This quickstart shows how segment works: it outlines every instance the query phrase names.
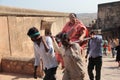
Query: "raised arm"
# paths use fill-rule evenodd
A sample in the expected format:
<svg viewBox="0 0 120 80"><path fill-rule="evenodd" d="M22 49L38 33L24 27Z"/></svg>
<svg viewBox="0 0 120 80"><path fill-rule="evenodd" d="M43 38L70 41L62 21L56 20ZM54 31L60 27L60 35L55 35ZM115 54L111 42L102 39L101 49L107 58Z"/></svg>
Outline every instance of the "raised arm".
<svg viewBox="0 0 120 80"><path fill-rule="evenodd" d="M65 51L61 48L63 47L59 47L54 37L53 40L53 44L55 51L56 51L60 54L63 54L64 52Z"/></svg>

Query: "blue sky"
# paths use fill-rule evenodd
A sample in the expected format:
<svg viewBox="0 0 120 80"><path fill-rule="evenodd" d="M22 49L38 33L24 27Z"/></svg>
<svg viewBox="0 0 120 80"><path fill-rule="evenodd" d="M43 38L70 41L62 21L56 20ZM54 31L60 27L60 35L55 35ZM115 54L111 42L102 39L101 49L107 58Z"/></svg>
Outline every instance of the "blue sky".
<svg viewBox="0 0 120 80"><path fill-rule="evenodd" d="M4 6L8 6L21 8L32 9L43 10L47 11L45 10L50 11L64 12L68 12L81 13L92 13L97 12L98 6L98 4L112 2L116 1L120 1L120 0L0 0L0 5Z"/></svg>

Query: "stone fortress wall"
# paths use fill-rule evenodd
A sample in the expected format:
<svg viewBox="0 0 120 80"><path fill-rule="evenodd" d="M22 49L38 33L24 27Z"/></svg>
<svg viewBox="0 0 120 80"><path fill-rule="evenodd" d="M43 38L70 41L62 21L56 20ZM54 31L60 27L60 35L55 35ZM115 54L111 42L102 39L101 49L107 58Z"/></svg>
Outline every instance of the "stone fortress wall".
<svg viewBox="0 0 120 80"><path fill-rule="evenodd" d="M102 31L104 39L108 39L106 40L118 38L120 39L120 1L116 1L116 2L107 3L99 4L98 7L98 22L97 20L98 24L97 28L102 29Z"/></svg>
<svg viewBox="0 0 120 80"><path fill-rule="evenodd" d="M32 10L28 9L16 8L10 7L0 6L0 37L1 35L0 42L0 70L3 71L3 70L5 71L9 70L8 72L10 72L10 70L8 69L14 69L15 72L18 72L23 69L28 63L31 67L29 68L25 68L29 70L28 71L32 70L33 72L33 65L34 57L33 44L29 37L27 36L27 32L29 28L34 26L38 28L40 30L40 34L43 35L44 35L44 31L46 28L50 30L51 30L52 34L55 35L59 32L60 32L63 27L68 20L68 13L56 12L46 11ZM20 68L20 66L17 69L17 64L20 65L23 65L23 63L27 64L21 67L23 68ZM18 70L20 70L19 71L15 71ZM11 65L15 65L13 66ZM16 68L15 66L16 65ZM12 70L11 71L12 73Z"/></svg>

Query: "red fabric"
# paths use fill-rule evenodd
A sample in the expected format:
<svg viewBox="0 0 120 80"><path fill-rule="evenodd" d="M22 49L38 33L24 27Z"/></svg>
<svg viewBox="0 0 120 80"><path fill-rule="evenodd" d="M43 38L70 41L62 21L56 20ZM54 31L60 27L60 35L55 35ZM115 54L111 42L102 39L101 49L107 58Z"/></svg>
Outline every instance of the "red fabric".
<svg viewBox="0 0 120 80"><path fill-rule="evenodd" d="M64 65L64 64L62 56L57 52L56 51L55 55L58 62L59 64L60 62L63 67Z"/></svg>
<svg viewBox="0 0 120 80"><path fill-rule="evenodd" d="M111 51L111 46L110 45L106 46L108 47L108 51Z"/></svg>
<svg viewBox="0 0 120 80"><path fill-rule="evenodd" d="M58 63L61 63L62 69L64 66L64 62L62 57L61 54L60 54L57 52L55 52L55 56ZM62 43L60 42L59 41L58 46L61 47Z"/></svg>
<svg viewBox="0 0 120 80"><path fill-rule="evenodd" d="M107 45L103 45L104 49L105 48L109 47Z"/></svg>
<svg viewBox="0 0 120 80"><path fill-rule="evenodd" d="M86 37L88 37L88 32L87 28L83 25L83 23L78 20L76 20L75 24L72 26L68 25L71 23L69 22L67 22L62 31L63 33L67 33L72 30L73 30L72 34L70 35L70 39L71 41L75 41L79 40L79 38L81 35L83 30L85 30L86 34ZM86 42L85 42L81 45L79 46L82 46L86 44Z"/></svg>

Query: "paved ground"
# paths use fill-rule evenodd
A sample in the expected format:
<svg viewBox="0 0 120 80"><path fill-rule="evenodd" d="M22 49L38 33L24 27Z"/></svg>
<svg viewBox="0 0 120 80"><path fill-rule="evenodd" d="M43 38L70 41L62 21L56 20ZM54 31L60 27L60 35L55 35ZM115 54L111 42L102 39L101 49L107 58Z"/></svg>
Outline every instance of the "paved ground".
<svg viewBox="0 0 120 80"><path fill-rule="evenodd" d="M115 58L110 58L106 57L108 58L103 58L102 74L102 75L101 79L102 78L101 80L120 80L120 67L119 69L116 61L115 63ZM0 80L35 80L33 77L32 79L32 76L23 75L10 73L0 73ZM56 77L57 77L57 80L61 80L62 76L63 75L62 70L58 69ZM90 80L88 78L87 72L86 75L86 80ZM39 78L37 79L36 80L41 80L43 79Z"/></svg>

